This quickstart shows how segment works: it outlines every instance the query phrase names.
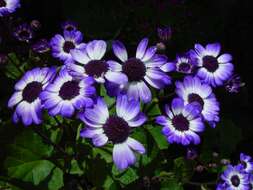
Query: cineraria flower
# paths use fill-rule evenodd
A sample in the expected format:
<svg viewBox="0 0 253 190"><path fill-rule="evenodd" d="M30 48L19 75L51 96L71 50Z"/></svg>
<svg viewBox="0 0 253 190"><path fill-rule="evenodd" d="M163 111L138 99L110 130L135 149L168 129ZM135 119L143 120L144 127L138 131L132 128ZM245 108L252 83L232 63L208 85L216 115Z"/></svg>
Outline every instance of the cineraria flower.
<svg viewBox="0 0 253 190"><path fill-rule="evenodd" d="M75 62L72 62L66 63L70 73L71 74L76 77L80 77L89 76L93 77L98 83L104 83L106 78L109 81L114 82L121 85L127 82L127 77L122 72L121 74L121 69L120 65L112 61L106 61L102 59L106 51L106 46L107 48L106 42L101 40L93 40L87 44L86 48L82 50L73 50L72 49L71 54Z"/></svg>
<svg viewBox="0 0 253 190"><path fill-rule="evenodd" d="M81 49L85 48L85 44L83 43L81 43L83 39L83 36L81 32L79 31L64 31L64 35L57 34L51 39L50 44L52 49L52 53L53 57L55 57L63 61L72 60L72 55L71 57L70 51L74 49Z"/></svg>
<svg viewBox="0 0 253 190"><path fill-rule="evenodd" d="M94 145L99 147L104 145L109 142L113 143L113 160L118 169L122 170L135 163L136 158L133 151L139 152L141 154L145 154L145 149L141 143L130 137L131 128L140 126L147 120L144 114L140 112L140 106L139 102L134 100L130 100L125 96L118 96L116 104L116 115L110 115L106 104L102 98L98 98L96 103L93 108L86 109L85 112L80 114L80 119L88 126L81 131L81 136L87 138L91 138Z"/></svg>
<svg viewBox="0 0 253 190"><path fill-rule="evenodd" d="M16 9L20 7L20 0L0 0L0 17L5 16L16 11Z"/></svg>
<svg viewBox="0 0 253 190"><path fill-rule="evenodd" d="M177 56L175 61L176 69L177 71L182 73L189 74L193 73L194 68L195 70L196 65L196 61L195 61L190 57L187 55L183 55L181 56Z"/></svg>
<svg viewBox="0 0 253 190"><path fill-rule="evenodd" d="M40 53L44 53L49 51L50 50L50 46L47 40L45 39L41 39L39 40L32 45L32 50L35 52Z"/></svg>
<svg viewBox="0 0 253 190"><path fill-rule="evenodd" d="M128 79L128 83L124 85L121 89L126 92L129 98L133 98L137 100L141 99L145 103L150 102L152 98L151 92L147 84L148 84L155 88L160 89L171 83L171 78L164 72L174 71L175 67L173 63L164 64L167 62L167 58L168 57L156 54L157 48L154 46L147 49L148 43L148 39L144 38L138 45L136 53L136 57L129 58L125 46L120 42L116 40L113 44L113 50L115 55L119 58L122 63L122 65L114 61L109 61L110 64L114 65L125 74L127 75Z"/></svg>
<svg viewBox="0 0 253 190"><path fill-rule="evenodd" d="M205 49L202 45L198 44L195 45L195 51L193 50L190 51L190 54L193 59L197 59L197 66L201 67L197 70L197 76L205 82L213 86L214 87L222 85L224 81L228 80L231 75L232 75L234 67L232 63L231 64L232 58L233 57L229 54L223 54L219 56L220 52L221 46L219 43L209 44L208 44Z"/></svg>
<svg viewBox="0 0 253 190"><path fill-rule="evenodd" d="M63 22L61 25L62 30L65 31L76 31L77 29L77 23L76 23L72 21L68 21L70 20Z"/></svg>
<svg viewBox="0 0 253 190"><path fill-rule="evenodd" d="M245 84L245 83L242 82L240 76L236 75L234 75L231 77L230 78L225 85L225 88L228 92L233 93L238 93L240 88L246 85Z"/></svg>
<svg viewBox="0 0 253 190"><path fill-rule="evenodd" d="M156 119L156 123L157 123L163 126L162 132L166 137L169 143L176 143L184 145L189 145L190 143L199 144L200 142L200 138L198 134L196 133L204 131L204 127L205 127L200 116L200 112L199 107L194 103L190 103L185 106L183 100L179 98L175 98L172 102L171 107L170 109L168 105L165 106L165 111L167 115L168 116L158 116Z"/></svg>
<svg viewBox="0 0 253 190"><path fill-rule="evenodd" d="M63 69L52 83L48 85L46 89L41 93L40 97L44 104L44 107L49 110L49 115L54 116L60 114L65 117L70 117L74 115L75 109L80 110L86 107L89 107L93 105L93 101L91 97L95 94L95 89L92 85L94 80L90 77L83 78L82 80L77 80L70 76L66 70L67 69Z"/></svg>
<svg viewBox="0 0 253 190"><path fill-rule="evenodd" d="M248 173L252 172L253 170L253 161L251 157L242 153L240 155L240 161L243 166L245 171Z"/></svg>
<svg viewBox="0 0 253 190"><path fill-rule="evenodd" d="M32 30L31 26L26 23L22 23L24 24L21 24L15 28L13 34L16 39L20 41L27 42L28 42L33 38L34 34L33 30Z"/></svg>
<svg viewBox="0 0 253 190"><path fill-rule="evenodd" d="M172 31L171 27L167 26L169 27L159 28L157 29L157 33L160 40L165 41L169 41L171 39L172 35Z"/></svg>
<svg viewBox="0 0 253 190"><path fill-rule="evenodd" d="M243 166L242 165L238 165L233 167L232 165L229 165L222 175L221 174L221 179L225 182L226 190L249 190L249 175L243 170Z"/></svg>
<svg viewBox="0 0 253 190"><path fill-rule="evenodd" d="M182 98L185 101L185 105L186 104L194 102L200 103L199 104L202 110L201 113L204 119L209 122L209 123L213 128L217 124L215 123L219 121L219 104L213 92L212 93L212 88L207 84L203 83L198 77L194 77L188 76L186 77L185 77L183 82L176 82L176 92L178 96Z"/></svg>
<svg viewBox="0 0 253 190"><path fill-rule="evenodd" d="M15 92L10 99L8 103L8 107L13 108L15 107L15 111L13 116L13 120L16 124L19 120L22 120L23 124L26 126L33 124L31 123L40 124L42 121L42 105L39 96L43 90L55 76L55 69L53 68L35 68L25 73L23 77L16 83L15 88Z"/></svg>

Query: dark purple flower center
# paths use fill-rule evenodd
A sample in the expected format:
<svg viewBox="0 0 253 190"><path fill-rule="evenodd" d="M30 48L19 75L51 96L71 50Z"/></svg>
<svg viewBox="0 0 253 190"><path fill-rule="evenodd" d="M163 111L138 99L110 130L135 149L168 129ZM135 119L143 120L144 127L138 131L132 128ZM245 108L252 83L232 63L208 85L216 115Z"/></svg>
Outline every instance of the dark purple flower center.
<svg viewBox="0 0 253 190"><path fill-rule="evenodd" d="M30 36L30 34L27 30L23 30L18 33L20 38L25 39L29 38Z"/></svg>
<svg viewBox="0 0 253 190"><path fill-rule="evenodd" d="M172 122L173 126L177 129L175 130L182 131L187 131L189 128L189 121L188 121L182 114L174 116L173 120L172 118Z"/></svg>
<svg viewBox="0 0 253 190"><path fill-rule="evenodd" d="M237 175L233 175L231 178L231 183L234 185L232 186L238 187L240 184L240 179Z"/></svg>
<svg viewBox="0 0 253 190"><path fill-rule="evenodd" d="M188 97L188 101L189 103L196 102L200 104L202 109L203 109L204 103L203 99L197 94L193 93L191 94L189 94Z"/></svg>
<svg viewBox="0 0 253 190"><path fill-rule="evenodd" d="M0 0L0 7L5 7L6 5L6 4L5 0Z"/></svg>
<svg viewBox="0 0 253 190"><path fill-rule="evenodd" d="M129 127L127 122L123 119L119 117L115 116L110 116L112 117L109 117L103 127L105 133L109 140L110 141L111 141L115 144L124 142L128 137L130 133L130 127Z"/></svg>
<svg viewBox="0 0 253 190"><path fill-rule="evenodd" d="M130 82L135 81L139 81L143 79L145 75L146 71L146 68L144 64L141 60L134 58L130 58L124 63L122 69L124 74L125 73L127 75L128 79Z"/></svg>
<svg viewBox="0 0 253 190"><path fill-rule="evenodd" d="M216 58L212 56L204 56L203 59L203 67L204 67L210 72L215 72L218 68L218 63L217 58Z"/></svg>
<svg viewBox="0 0 253 190"><path fill-rule="evenodd" d="M191 67L188 63L181 63L179 66L179 71L184 72L189 72L189 71Z"/></svg>
<svg viewBox="0 0 253 190"><path fill-rule="evenodd" d="M36 99L37 99L42 90L42 84L39 82L33 81L35 82L32 82L28 84L27 85L24 89L22 93L23 99L24 100L30 103L31 103Z"/></svg>
<svg viewBox="0 0 253 190"><path fill-rule="evenodd" d="M65 41L64 46L63 44L63 48L64 52L69 53L70 51L71 50L75 48L75 44L71 41Z"/></svg>
<svg viewBox="0 0 253 190"><path fill-rule="evenodd" d="M76 28L74 26L70 25L66 25L65 28L65 30L70 31L72 31Z"/></svg>
<svg viewBox="0 0 253 190"><path fill-rule="evenodd" d="M60 89L59 94L60 97L64 100L70 100L79 95L80 88L79 86L79 82L75 81L67 81L69 82L65 82Z"/></svg>
<svg viewBox="0 0 253 190"><path fill-rule="evenodd" d="M99 77L101 76L108 71L108 65L105 61L101 60L92 60L84 66L85 70L86 73L90 76L95 77Z"/></svg>

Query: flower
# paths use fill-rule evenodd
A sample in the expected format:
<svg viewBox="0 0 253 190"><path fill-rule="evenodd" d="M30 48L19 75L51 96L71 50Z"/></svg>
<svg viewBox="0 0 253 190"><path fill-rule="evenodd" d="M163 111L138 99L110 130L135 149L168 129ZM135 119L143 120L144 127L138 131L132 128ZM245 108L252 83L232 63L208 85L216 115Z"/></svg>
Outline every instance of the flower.
<svg viewBox="0 0 253 190"><path fill-rule="evenodd" d="M77 77L81 77L90 76L94 78L96 82L100 83L104 83L106 78L109 81L114 82L118 84L123 84L127 82L127 76L122 73L121 72L121 66L118 64L114 62L109 62L102 59L106 51L106 46L107 48L106 42L101 40L93 40L87 44L86 48L82 50L73 50L72 49L71 54L75 62L70 62L66 64L69 71L73 76Z"/></svg>
<svg viewBox="0 0 253 190"><path fill-rule="evenodd" d="M0 0L0 17L5 16L16 11L16 9L20 7L20 0Z"/></svg>
<svg viewBox="0 0 253 190"><path fill-rule="evenodd" d="M94 145L98 147L102 146L109 142L113 143L113 160L118 169L122 170L127 168L130 165L134 164L136 159L133 151L137 151L141 154L145 154L145 149L141 143L130 137L130 133L133 127L137 127L142 125L146 120L146 118L144 114L140 112L140 106L139 102L134 100L130 100L124 95L118 95L116 103L116 115L110 115L106 104L102 98L98 98L96 103L93 108L86 109L85 111L79 115L80 119L86 124L86 128L81 131L81 136L87 138L91 138Z"/></svg>
<svg viewBox="0 0 253 190"><path fill-rule="evenodd" d="M196 62L189 56L186 53L185 55L177 56L175 61L176 69L179 72L187 74L192 74L196 66Z"/></svg>
<svg viewBox="0 0 253 190"><path fill-rule="evenodd" d="M59 34L57 34L51 39L50 44L50 45L52 49L52 53L53 57L57 58L63 61L72 60L72 55L71 57L70 51L74 49L81 49L85 48L85 44L83 43L81 43L83 39L83 36L81 32L79 31L64 31L64 32L63 36Z"/></svg>
<svg viewBox="0 0 253 190"><path fill-rule="evenodd" d="M32 45L32 50L37 53L44 53L50 51L50 46L47 40L45 39L41 39L39 40Z"/></svg>
<svg viewBox="0 0 253 190"><path fill-rule="evenodd" d="M61 24L61 27L64 32L65 31L76 31L77 29L77 23L76 23L72 21L68 20L64 22Z"/></svg>
<svg viewBox="0 0 253 190"><path fill-rule="evenodd" d="M214 87L223 85L224 81L228 80L231 75L232 75L234 67L232 63L231 64L232 59L231 55L226 53L226 54L219 55L220 53L221 46L218 42L213 44L209 44L204 48L202 45L198 44L195 45L195 50L190 50L190 55L193 59L197 59L197 66L201 67L197 70L197 76L205 82L213 86Z"/></svg>
<svg viewBox="0 0 253 190"><path fill-rule="evenodd" d="M242 166L243 164L244 170L248 173L249 173L253 171L253 161L251 157L242 153L240 155L240 159Z"/></svg>
<svg viewBox="0 0 253 190"><path fill-rule="evenodd" d="M226 186L226 189L233 190L249 190L249 175L243 170L243 166L241 165L234 166L230 165L229 164L227 168L221 176L221 178L224 182L226 184L222 186Z"/></svg>
<svg viewBox="0 0 253 190"><path fill-rule="evenodd" d="M48 85L46 89L41 93L40 97L44 104L44 107L49 110L49 115L54 116L60 114L65 117L70 117L74 115L75 109L80 110L84 108L92 106L93 104L92 96L95 94L95 89L92 85L94 81L91 77L86 77L81 80L77 80L68 74L67 70L63 69L52 83Z"/></svg>
<svg viewBox="0 0 253 190"><path fill-rule="evenodd" d="M171 105L171 109L167 104L165 107L165 111L167 115L168 116L160 116L156 117L156 123L157 123L163 126L162 132L166 137L169 143L176 143L184 145L189 145L191 142L195 144L199 144L200 142L200 138L198 134L196 133L204 131L204 127L205 127L200 116L200 112L199 107L194 103L190 103L185 106L183 100L179 98L174 98Z"/></svg>
<svg viewBox="0 0 253 190"><path fill-rule="evenodd" d="M128 97L137 100L141 99L145 103L150 102L152 98L151 92L147 84L148 84L157 89L160 89L171 83L171 78L164 72L168 72L174 70L175 68L174 64L170 63L167 63L167 58L168 57L156 54L157 48L154 46L147 49L148 43L148 39L144 38L139 44L137 48L136 55L137 56L129 58L125 46L120 42L116 40L113 44L113 49L114 53L119 59L122 63L122 65L115 61L109 61L110 64L114 64L117 68L127 75L128 79L128 83L125 84L121 91L127 93Z"/></svg>
<svg viewBox="0 0 253 190"><path fill-rule="evenodd" d="M30 25L26 23L24 23L19 25L14 29L14 30L13 34L16 39L23 42L28 42L34 37L34 33Z"/></svg>
<svg viewBox="0 0 253 190"><path fill-rule="evenodd" d="M172 31L171 27L167 26L169 27L159 28L157 30L157 34L160 40L165 41L169 41L171 39L172 35Z"/></svg>
<svg viewBox="0 0 253 190"><path fill-rule="evenodd" d="M13 115L13 121L16 123L21 119L24 125L27 126L33 124L31 123L40 124L42 121L42 104L40 99L39 96L53 78L54 78L55 74L55 68L35 68L25 73L23 77L16 83L15 88L15 92L11 97L8 102L8 107L11 108L15 108L15 111Z"/></svg>
<svg viewBox="0 0 253 190"><path fill-rule="evenodd" d="M213 92L211 87L203 82L197 77L194 77L188 76L186 77L185 77L183 82L176 82L176 91L177 95L183 99L185 103L186 104L194 102L198 102L201 108L201 113L204 119L213 127L217 124L215 123L219 121L219 104Z"/></svg>
<svg viewBox="0 0 253 190"><path fill-rule="evenodd" d="M236 75L234 75L231 77L230 78L225 85L225 88L228 92L233 93L238 93L240 88L246 85L245 84L245 83L242 82L240 76Z"/></svg>

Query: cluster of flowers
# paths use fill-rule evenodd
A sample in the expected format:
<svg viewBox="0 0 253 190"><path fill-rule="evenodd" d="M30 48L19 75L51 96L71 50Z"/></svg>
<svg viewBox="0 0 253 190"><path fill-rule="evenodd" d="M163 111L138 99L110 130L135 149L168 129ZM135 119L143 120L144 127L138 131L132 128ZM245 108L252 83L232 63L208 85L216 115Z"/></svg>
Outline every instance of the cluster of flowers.
<svg viewBox="0 0 253 190"><path fill-rule="evenodd" d="M253 159L248 155L241 153L240 156L240 163L234 166L232 165L228 165L225 171L221 174L220 179L221 177L220 182L217 187L216 189L219 190L248 190L253 189Z"/></svg>
<svg viewBox="0 0 253 190"><path fill-rule="evenodd" d="M228 54L220 54L221 47L219 43L209 44L205 47L199 44L195 45L194 49L182 56L178 56L174 62L169 62L165 55L157 54L157 46L148 47L148 39L144 38L138 45L135 56L129 56L125 46L121 41L112 42L112 50L118 60L109 60L104 57L108 49L105 40L94 40L83 44L83 35L72 22L65 22L63 26L63 34L56 34L49 43L43 39L32 47L40 53L50 48L53 56L64 63L61 68L52 67L40 68L35 68L25 73L21 80L16 83L14 93L8 102L8 106L15 109L12 120L16 123L21 120L26 127L32 124L41 124L43 120L43 110L47 110L50 116L60 115L67 118L75 116L84 122L86 126L81 132L81 136L85 138L91 138L94 145L99 147L109 143L113 143L113 161L119 169L124 169L135 163L134 151L144 154L145 150L144 146L130 136L135 127L143 125L148 119L140 108L140 103L145 104L151 102L152 98L151 88L162 89L172 84L172 80L168 73L174 71L180 72L188 75L182 82L178 81L175 83L177 96L170 105L165 105L165 112L167 116L158 116L155 121L163 127L162 132L170 143L176 143L184 145L200 143L199 133L204 131L204 122L209 123L213 128L219 120L219 104L213 92L213 88L224 85L233 74L232 56ZM109 96L114 96L116 100L116 114L111 115L103 98L98 96L96 90L100 85L104 85ZM18 3L20 2L12 0L0 0L0 13L7 9L9 13L14 12L7 5ZM27 26L23 25L18 32L23 38L16 37L22 41L29 41L30 36ZM159 31L159 35L168 35L164 32Z"/></svg>

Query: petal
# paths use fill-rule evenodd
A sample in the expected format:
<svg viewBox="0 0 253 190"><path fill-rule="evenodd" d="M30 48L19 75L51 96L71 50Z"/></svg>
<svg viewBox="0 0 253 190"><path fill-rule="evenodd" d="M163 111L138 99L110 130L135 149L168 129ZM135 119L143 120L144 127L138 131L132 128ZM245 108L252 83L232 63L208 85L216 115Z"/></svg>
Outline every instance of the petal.
<svg viewBox="0 0 253 190"><path fill-rule="evenodd" d="M213 57L217 57L219 54L221 49L221 45L218 43L212 43L214 44L209 44L206 46L206 50L208 53L209 54L215 56Z"/></svg>
<svg viewBox="0 0 253 190"><path fill-rule="evenodd" d="M64 101L62 105L61 112L61 114L65 117L71 117L74 113L74 108L70 101Z"/></svg>
<svg viewBox="0 0 253 190"><path fill-rule="evenodd" d="M218 62L221 63L227 63L231 61L232 59L232 55L228 54L224 54L220 56L219 55Z"/></svg>
<svg viewBox="0 0 253 190"><path fill-rule="evenodd" d="M60 112L62 108L63 102L60 102L59 104L49 110L49 115L54 116L60 113Z"/></svg>
<svg viewBox="0 0 253 190"><path fill-rule="evenodd" d="M127 143L129 147L138 152L141 154L144 154L145 153L145 149L143 145L141 143L134 139L130 137L129 136L126 142Z"/></svg>
<svg viewBox="0 0 253 190"><path fill-rule="evenodd" d="M73 49L75 50L71 50L70 52L72 57L75 61L79 63L86 64L90 61L90 59L87 54L85 50Z"/></svg>
<svg viewBox="0 0 253 190"><path fill-rule="evenodd" d="M131 127L136 127L140 126L146 122L147 120L147 118L144 113L139 113L136 117L129 121L127 121L128 125Z"/></svg>
<svg viewBox="0 0 253 190"><path fill-rule="evenodd" d="M105 73L105 78L109 81L120 85L123 84L124 84L128 82L128 79L126 75L120 72L117 72L107 71L106 75Z"/></svg>
<svg viewBox="0 0 253 190"><path fill-rule="evenodd" d="M152 95L150 90L144 82L138 82L137 85L138 90L140 98L144 103L150 102L152 98Z"/></svg>
<svg viewBox="0 0 253 190"><path fill-rule="evenodd" d="M92 141L95 146L99 147L105 145L108 141L108 137L104 134L98 134L94 136L93 135Z"/></svg>
<svg viewBox="0 0 253 190"><path fill-rule="evenodd" d="M157 50L157 47L155 46L148 48L144 56L141 60L144 62L145 62L151 59L155 54Z"/></svg>
<svg viewBox="0 0 253 190"><path fill-rule="evenodd" d="M161 115L163 116L157 116L156 119L156 123L158 123L160 125L164 126L168 126L169 124L168 120L165 116Z"/></svg>
<svg viewBox="0 0 253 190"><path fill-rule="evenodd" d="M125 47L123 43L119 41L114 41L112 45L113 51L115 55L116 56L123 62L127 61L128 57L128 55Z"/></svg>
<svg viewBox="0 0 253 190"><path fill-rule="evenodd" d="M95 129L93 128L88 127L84 128L82 131L81 129L80 135L81 137L86 138L92 138L96 135L99 135L103 133L105 131L101 128Z"/></svg>
<svg viewBox="0 0 253 190"><path fill-rule="evenodd" d="M106 51L107 46L105 41L101 40L97 40L99 41L96 41L93 51L93 59L98 60L102 59L102 58L104 55ZM88 49L90 48L88 47L87 47Z"/></svg>
<svg viewBox="0 0 253 190"><path fill-rule="evenodd" d="M142 39L142 40L139 44L136 51L136 58L141 59L144 57L147 47L148 43L148 39L146 38Z"/></svg>
<svg viewBox="0 0 253 190"><path fill-rule="evenodd" d="M174 115L178 115L181 114L184 108L184 103L182 99L178 98L174 98L172 102L171 109L172 107L172 111Z"/></svg>
<svg viewBox="0 0 253 190"><path fill-rule="evenodd" d="M25 101L24 101L20 103L17 107L16 111L18 115L19 116L21 117L24 125L27 126L32 124L31 108L30 104Z"/></svg>
<svg viewBox="0 0 253 190"><path fill-rule="evenodd" d="M121 107L119 108L121 117L123 117L126 121L134 119L139 113L140 111L140 103L137 101L133 99L128 101L122 102L125 103L120 105ZM126 95L125 98L127 98Z"/></svg>
<svg viewBox="0 0 253 190"><path fill-rule="evenodd" d="M122 71L122 65L115 61L109 60L108 62L107 60L107 64L109 65L110 70L114 71L118 71L118 72Z"/></svg>
<svg viewBox="0 0 253 190"><path fill-rule="evenodd" d="M194 48L195 48L196 53L200 56L202 56L204 54L205 50L205 48L200 44L195 44Z"/></svg>
<svg viewBox="0 0 253 190"><path fill-rule="evenodd" d="M139 93L137 85L137 83L133 82L131 83L130 83L127 89L127 95L129 99L132 99L139 100Z"/></svg>
<svg viewBox="0 0 253 190"><path fill-rule="evenodd" d="M183 112L182 111L184 117L187 117L188 120L191 120L199 116L200 116L201 110L202 112L202 108L201 105L200 107L198 103L194 104L196 103L190 103L192 104L188 104L184 107Z"/></svg>
<svg viewBox="0 0 253 190"><path fill-rule="evenodd" d="M160 69L165 72L170 72L175 70L176 68L175 63L171 62L167 62L167 63L161 66Z"/></svg>
<svg viewBox="0 0 253 190"><path fill-rule="evenodd" d="M22 102L23 97L22 96L22 92L18 91L20 92L15 92L11 97L8 102L8 107L10 108L14 106L20 102L21 100Z"/></svg>

